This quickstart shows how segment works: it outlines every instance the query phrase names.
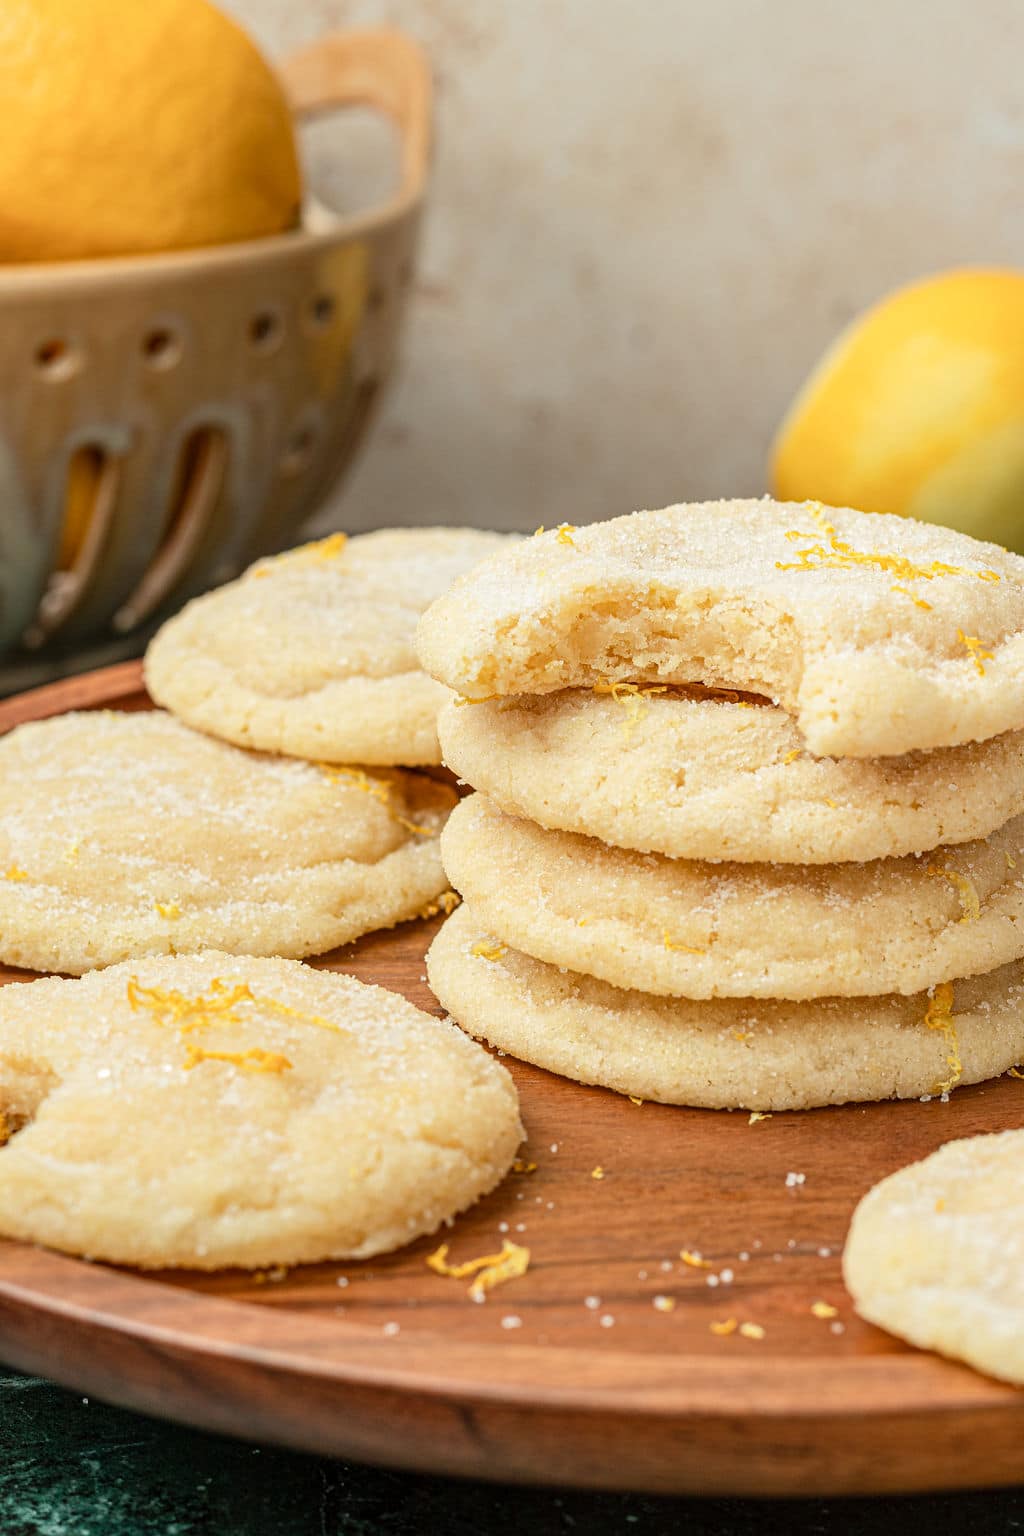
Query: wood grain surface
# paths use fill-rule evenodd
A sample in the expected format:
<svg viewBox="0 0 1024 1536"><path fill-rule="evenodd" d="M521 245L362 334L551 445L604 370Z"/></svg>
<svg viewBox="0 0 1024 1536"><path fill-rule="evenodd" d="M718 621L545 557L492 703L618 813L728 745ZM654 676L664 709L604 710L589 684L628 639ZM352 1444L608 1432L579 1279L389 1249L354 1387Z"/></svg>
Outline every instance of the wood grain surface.
<svg viewBox="0 0 1024 1536"><path fill-rule="evenodd" d="M661 1491L778 1494L908 1491L1015 1483L1024 1479L1024 1394L897 1342L856 1318L840 1281L840 1254L852 1207L870 1183L955 1136L1024 1125L1024 1083L1010 1078L956 1092L949 1102L886 1104L775 1115L751 1125L745 1115L640 1104L509 1061L521 1094L532 1173L515 1174L444 1234L456 1261L496 1250L506 1236L531 1248L530 1272L474 1305L464 1282L435 1275L424 1264L439 1237L368 1263L303 1267L278 1278L174 1273L142 1276L12 1243L0 1243L0 1354L10 1363L116 1402L234 1434L401 1466L500 1478ZM318 963L396 989L421 1006L439 1012L424 980L422 957L437 922L368 937ZM137 664L127 664L0 703L0 730L71 707L147 708ZM728 1319L759 1325L763 1339L711 1332ZM686 1265L683 1250L700 1251L712 1267ZM816 1301L836 1307L835 1318L815 1316Z"/></svg>

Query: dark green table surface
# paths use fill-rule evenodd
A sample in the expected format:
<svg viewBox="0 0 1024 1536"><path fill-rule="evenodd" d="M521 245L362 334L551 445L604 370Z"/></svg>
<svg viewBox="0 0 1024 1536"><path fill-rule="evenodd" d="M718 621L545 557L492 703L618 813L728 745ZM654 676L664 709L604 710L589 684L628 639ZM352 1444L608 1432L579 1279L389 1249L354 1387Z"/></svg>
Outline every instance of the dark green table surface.
<svg viewBox="0 0 1024 1536"><path fill-rule="evenodd" d="M911 1499L786 1502L672 1499L502 1487L397 1473L229 1441L116 1409L30 1378L0 1371L0 1536L350 1536L399 1536L424 1532L434 1536L592 1536L791 1536L825 1533L928 1532L930 1536L1001 1536L1024 1528L1024 1490Z"/></svg>

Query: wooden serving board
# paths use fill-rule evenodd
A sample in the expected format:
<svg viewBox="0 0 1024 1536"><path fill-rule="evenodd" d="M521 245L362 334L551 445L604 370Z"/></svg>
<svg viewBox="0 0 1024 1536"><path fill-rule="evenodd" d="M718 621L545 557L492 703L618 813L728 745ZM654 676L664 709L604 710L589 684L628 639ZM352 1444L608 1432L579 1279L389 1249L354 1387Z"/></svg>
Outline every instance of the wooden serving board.
<svg viewBox="0 0 1024 1536"><path fill-rule="evenodd" d="M857 1319L841 1283L840 1254L852 1208L870 1183L955 1136L1024 1125L1024 1085L1010 1078L956 1092L948 1104L915 1102L778 1114L752 1125L744 1114L667 1108L576 1085L510 1060L520 1092L534 1173L514 1175L445 1233L455 1261L495 1251L505 1235L531 1248L530 1272L474 1305L463 1282L436 1276L424 1264L438 1237L369 1263L314 1266L260 1281L241 1273L139 1275L12 1243L0 1243L0 1353L9 1363L121 1404L246 1437L416 1469L500 1478L655 1491L793 1495L909 1491L1012 1483L1024 1479L1024 1393L899 1343ZM370 937L320 962L400 991L419 1006L438 1011L424 981L422 955L437 922ZM51 686L0 704L0 729L75 707L148 708L136 663ZM731 1318L760 1325L764 1338L714 1334L709 1326ZM710 1271L681 1262L684 1247L712 1260ZM838 1308L835 1320L813 1315L819 1300Z"/></svg>

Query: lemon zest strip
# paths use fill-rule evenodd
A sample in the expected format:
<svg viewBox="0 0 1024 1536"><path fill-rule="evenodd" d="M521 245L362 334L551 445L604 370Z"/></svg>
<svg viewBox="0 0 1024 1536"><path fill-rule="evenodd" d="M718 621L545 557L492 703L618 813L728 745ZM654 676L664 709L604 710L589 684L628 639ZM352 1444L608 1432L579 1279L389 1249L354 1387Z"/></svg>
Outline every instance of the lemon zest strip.
<svg viewBox="0 0 1024 1536"><path fill-rule="evenodd" d="M238 1066L242 1070L258 1073L281 1073L292 1068L292 1062L282 1054L254 1048L241 1052L229 1052L211 1051L190 1043L186 1047L185 1070L191 1070L205 1061L219 1061Z"/></svg>
<svg viewBox="0 0 1024 1536"><path fill-rule="evenodd" d="M896 584L891 589L892 591L906 596L918 607L924 610L932 611L934 606L916 595L903 586Z"/></svg>
<svg viewBox="0 0 1024 1536"><path fill-rule="evenodd" d="M975 887L970 879L946 867L928 865L926 872L930 877L944 879L956 889L961 907L961 916L958 921L962 923L979 920L980 916L980 901Z"/></svg>
<svg viewBox="0 0 1024 1536"><path fill-rule="evenodd" d="M666 950L674 952L680 952L693 955L705 955L708 951L703 948L697 948L674 942L670 937L669 931L667 928L663 930L663 945Z"/></svg>
<svg viewBox="0 0 1024 1536"><path fill-rule="evenodd" d="M486 940L480 940L471 947L470 953L474 956L493 962L500 960L507 953L507 946L502 943L491 944Z"/></svg>
<svg viewBox="0 0 1024 1536"><path fill-rule="evenodd" d="M628 741L639 723L648 716L649 710L644 700L652 696L667 693L668 685L643 687L633 683L623 681L613 682L601 681L592 685L592 691L599 695L610 695L616 703L623 705L626 711L626 716L622 728L623 738Z"/></svg>
<svg viewBox="0 0 1024 1536"><path fill-rule="evenodd" d="M445 1243L426 1258L426 1264L433 1272L442 1276L459 1279L475 1276L467 1292L474 1301L483 1301L488 1291L499 1285L526 1274L530 1260L530 1249L505 1240L500 1253L486 1255L451 1266L447 1261L449 1245Z"/></svg>
<svg viewBox="0 0 1024 1536"><path fill-rule="evenodd" d="M966 635L959 627L957 633L957 638L967 650L980 676L985 676L984 660L994 660L994 653L985 649L983 644L978 637Z"/></svg>
<svg viewBox="0 0 1024 1536"><path fill-rule="evenodd" d="M426 904L416 915L418 919L430 919L442 912L448 917L460 905L462 898L455 890L449 889L441 894L434 900Z"/></svg>
<svg viewBox="0 0 1024 1536"><path fill-rule="evenodd" d="M946 1062L950 1075L934 1089L935 1094L948 1093L954 1088L962 1075L963 1070L954 1018L952 1011L953 999L953 988L951 983L945 982L936 986L929 1001L924 1020L926 1026L945 1035L949 1046Z"/></svg>
<svg viewBox="0 0 1024 1536"><path fill-rule="evenodd" d="M876 550L859 551L838 536L833 526L825 516L821 503L808 503L808 512L828 542L828 547L821 543L809 543L809 547L797 551L797 561L790 563L776 561L776 568L782 570L815 570L825 568L851 569L862 565L891 572L903 581L918 580L932 580L939 576L954 575L972 575L982 580L999 582L1000 576L993 570L972 571L935 560L927 566L917 565L905 556ZM815 535L802 533L798 530L788 530L785 536L790 541L798 540L811 541Z"/></svg>

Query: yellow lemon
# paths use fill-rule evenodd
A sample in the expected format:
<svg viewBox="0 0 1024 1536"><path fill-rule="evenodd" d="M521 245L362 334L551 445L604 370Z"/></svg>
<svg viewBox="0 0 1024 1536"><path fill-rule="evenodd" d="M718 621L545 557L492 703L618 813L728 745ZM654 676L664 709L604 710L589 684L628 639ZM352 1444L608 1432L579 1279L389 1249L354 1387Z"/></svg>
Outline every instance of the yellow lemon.
<svg viewBox="0 0 1024 1536"><path fill-rule="evenodd" d="M816 499L829 504L905 515L947 525L1009 547L1024 549L1024 273L1007 270L964 269L941 274L898 290L851 324L827 352L795 400L779 430L772 451L772 489L780 499Z"/></svg>
<svg viewBox="0 0 1024 1536"><path fill-rule="evenodd" d="M272 70L243 31L205 0L4 0L0 8L0 101L3 105L3 130L0 134L0 262L51 261L179 249L272 235L296 224L301 206L301 183L293 127L286 99Z"/></svg>

